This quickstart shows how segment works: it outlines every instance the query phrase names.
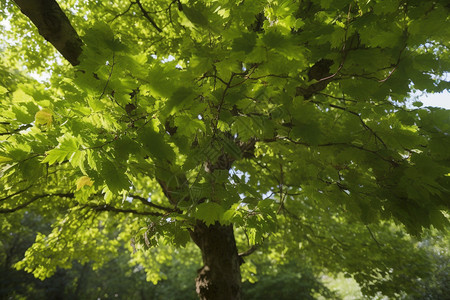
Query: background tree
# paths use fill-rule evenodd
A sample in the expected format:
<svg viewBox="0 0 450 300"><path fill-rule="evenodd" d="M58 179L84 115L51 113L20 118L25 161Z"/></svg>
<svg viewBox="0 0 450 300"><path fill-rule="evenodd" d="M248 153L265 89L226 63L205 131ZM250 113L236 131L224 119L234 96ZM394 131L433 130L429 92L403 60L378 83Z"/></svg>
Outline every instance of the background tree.
<svg viewBox="0 0 450 300"><path fill-rule="evenodd" d="M174 249L168 246L158 247L134 256L128 251L120 251L113 259L102 265L96 265L94 270L92 262L81 265L74 262L70 269L57 268L52 276L42 281L23 271L14 269L14 265L23 258L25 251L34 241L36 231L49 234L51 221L28 211L25 215L15 214L4 217L0 237L0 299L97 299L114 298L139 299L196 299L195 288L192 283L201 260L199 251L192 245L182 249ZM284 249L270 243L266 249L260 249L246 261L243 276L246 280L243 285L242 298L247 299L291 299L295 298L310 299L347 299L364 298L357 290L345 288L341 281L328 278L327 272L323 267L326 263L320 263L320 259L313 259L307 248L301 253L303 257L299 257L299 253L292 252L279 258ZM448 266L450 259L447 252L448 238L429 231L425 240L419 243L411 243L405 234L399 241L397 231L391 238L381 237L383 241L388 241L394 248L402 250L401 254L403 258L399 263L387 262L396 268L389 273L395 275L390 278L373 282L374 286L362 284L371 287L366 293L372 299L381 294L401 299L443 299L450 291L448 283ZM360 274L368 263L358 261L361 257L346 260L347 265L360 266ZM352 237L353 242L371 242L363 233L358 238ZM146 276L155 283L154 273L162 277L156 286L146 282ZM383 256L379 256L375 265L384 265ZM328 262L328 275L337 274L330 267ZM399 255L394 252L386 255L398 259ZM321 259L326 262L335 258ZM331 292L337 286L340 290ZM386 249L381 250L386 254ZM327 245L333 244L327 241ZM417 251L417 247L423 250ZM389 231L383 230L385 234ZM327 284L323 283L324 278Z"/></svg>
<svg viewBox="0 0 450 300"><path fill-rule="evenodd" d="M404 105L413 90L439 92L449 87L444 75L449 69L449 7L446 1L245 1L158 1L64 2L64 18L59 7L51 0L34 2L52 5L35 16L26 7L29 1L16 2L47 39L77 68L59 62L52 47L36 34L36 29L11 1L2 2L2 15L10 18L13 30L3 36L17 41L15 47L2 47L0 157L2 186L0 214L15 213L33 209L40 215L54 214L53 232L39 235L18 266L41 278L51 276L58 267L69 268L73 260L105 262L128 243L134 251L163 244L183 246L192 241L200 248L204 265L197 275L196 290L201 299L239 299L241 292L240 267L246 257L263 244L282 245L282 249L294 257L303 244L317 253L310 258L322 263L325 256L332 255L332 262L324 266L337 271L341 265L370 291L378 289L396 294L402 291L385 289L378 286L398 262L375 251L364 252L359 239L355 247L339 238L346 235L338 229L354 225L354 237L363 231L378 248L390 254L386 239L379 240L371 227L387 232L381 220L393 220L404 225L410 233L419 234L424 226L444 229L449 222L449 111L434 108L410 109ZM23 66L38 73L51 66L52 75L48 83L39 86L17 76L12 69ZM60 49L79 47L79 42L57 44L62 33L81 36L83 47L79 58ZM352 265L350 257L372 256L362 264ZM343 227L331 227L336 222Z"/></svg>
<svg viewBox="0 0 450 300"><path fill-rule="evenodd" d="M191 246L177 255L177 251L167 247L151 250L151 257L158 260L157 266L153 266L153 270L158 268L158 272L163 279L157 285L149 284L146 279L147 273L144 267L133 262L129 251L125 249L119 249L117 256L102 265L89 263L82 265L74 261L70 269L57 268L53 275L42 281L33 277L33 275L21 270L15 270L14 265L22 259L26 250L34 243L36 230L45 234L51 232L50 222L31 213L23 214L22 219L9 217L2 224L0 248L0 299L106 299L110 298L131 299L196 299L195 288L192 284L195 272L201 260L198 251Z"/></svg>

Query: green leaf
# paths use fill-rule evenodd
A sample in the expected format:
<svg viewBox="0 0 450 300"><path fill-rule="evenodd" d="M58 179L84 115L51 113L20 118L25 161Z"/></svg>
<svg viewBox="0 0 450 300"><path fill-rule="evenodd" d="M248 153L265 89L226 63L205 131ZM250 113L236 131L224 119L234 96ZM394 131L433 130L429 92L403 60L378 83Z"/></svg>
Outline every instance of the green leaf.
<svg viewBox="0 0 450 300"><path fill-rule="evenodd" d="M51 110L44 108L35 114L35 124L38 125L45 125L49 128L52 124L53 120L53 114Z"/></svg>
<svg viewBox="0 0 450 300"><path fill-rule="evenodd" d="M174 91L169 99L166 103L166 110L169 114L173 114L175 112L179 111L188 100L193 98L193 91L191 88L185 87L179 87Z"/></svg>
<svg viewBox="0 0 450 300"><path fill-rule="evenodd" d="M184 115L180 116L177 116L174 121L175 125L176 127L177 125L177 133L178 133L185 136L191 137L196 134L206 130L206 127L203 121L196 118L191 117Z"/></svg>
<svg viewBox="0 0 450 300"><path fill-rule="evenodd" d="M118 161L122 161L124 162L129 158L130 154L134 154L139 153L140 149L138 144L127 136L122 136L122 137L114 141L115 157Z"/></svg>
<svg viewBox="0 0 450 300"><path fill-rule="evenodd" d="M236 215L238 207L239 207L239 203L236 203L232 205L231 208L230 208L224 212L221 218L221 222L224 223L230 222L235 215Z"/></svg>
<svg viewBox="0 0 450 300"><path fill-rule="evenodd" d="M220 220L224 212L224 209L218 204L214 202L206 202L198 205L195 212L195 217L203 221L207 226L211 225Z"/></svg>
<svg viewBox="0 0 450 300"><path fill-rule="evenodd" d="M221 140L224 148L224 151L230 155L235 159L240 159L242 154L240 149L235 143L233 140L227 137L223 137Z"/></svg>
<svg viewBox="0 0 450 300"><path fill-rule="evenodd" d="M233 40L233 44L232 46L234 51L242 51L246 54L250 53L252 51L256 44L256 40L257 36L256 33L252 32L251 33L247 33L243 32L241 37L239 37Z"/></svg>
<svg viewBox="0 0 450 300"><path fill-rule="evenodd" d="M208 24L208 20L203 14L199 7L190 7L186 5L183 5L183 12L185 15L193 24L201 26L207 26Z"/></svg>
<svg viewBox="0 0 450 300"><path fill-rule="evenodd" d="M116 167L115 164L107 160L102 162L101 174L105 180L106 183L109 189L114 195L118 195L122 191L130 189L130 183L126 175L124 170L121 170Z"/></svg>
<svg viewBox="0 0 450 300"><path fill-rule="evenodd" d="M4 156L1 156L0 154L0 164L2 164L7 163L12 161L12 159L8 157Z"/></svg>
<svg viewBox="0 0 450 300"><path fill-rule="evenodd" d="M175 156L174 152L170 145L166 143L162 134L155 131L151 128L147 126L147 127L143 129L141 135L140 133L139 139L142 144L145 151L156 161L160 160L162 161L167 160L171 161Z"/></svg>
<svg viewBox="0 0 450 300"><path fill-rule="evenodd" d="M86 152L84 151L75 151L69 158L69 160L72 166L80 168L83 174L87 174L86 173L84 166L84 162L86 157Z"/></svg>
<svg viewBox="0 0 450 300"><path fill-rule="evenodd" d="M83 176L79 178L76 183L77 189L78 190L82 189L85 186L91 186L93 185L93 181L87 176Z"/></svg>
<svg viewBox="0 0 450 300"><path fill-rule="evenodd" d="M175 230L174 235L173 243L177 246L181 247L185 247L187 244L191 239L189 232L187 230L180 228L177 227Z"/></svg>
<svg viewBox="0 0 450 300"><path fill-rule="evenodd" d="M31 102L34 100L33 97L28 94L21 89L17 90L13 93L13 99L12 97L13 102L17 104L27 102Z"/></svg>
<svg viewBox="0 0 450 300"><path fill-rule="evenodd" d="M80 145L80 140L69 134L67 134L59 139L60 142L57 148L51 150L46 153L46 156L42 162L43 163L48 163L52 165L57 162L62 163L66 158L68 159L72 157L78 150ZM81 159L80 157L82 154L76 156L77 159ZM76 159L75 162L80 163Z"/></svg>

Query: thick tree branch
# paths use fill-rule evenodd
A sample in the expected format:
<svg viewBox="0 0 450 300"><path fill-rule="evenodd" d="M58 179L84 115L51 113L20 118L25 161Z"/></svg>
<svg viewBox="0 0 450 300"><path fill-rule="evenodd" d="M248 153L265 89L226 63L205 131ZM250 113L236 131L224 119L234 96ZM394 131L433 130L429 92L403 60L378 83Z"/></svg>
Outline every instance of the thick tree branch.
<svg viewBox="0 0 450 300"><path fill-rule="evenodd" d="M138 195L130 194L129 197L131 197L140 201L145 205L168 212L173 212L182 213L182 211L178 209L173 209L171 208L158 205L149 201L145 198Z"/></svg>
<svg viewBox="0 0 450 300"><path fill-rule="evenodd" d="M28 187L13 193L2 198L0 198L0 202L7 200L28 190L28 189L32 187L32 185L28 186Z"/></svg>
<svg viewBox="0 0 450 300"><path fill-rule="evenodd" d="M0 132L0 136L7 135L11 135L27 129L33 126L32 124L26 124L22 125L18 128L12 131L8 132Z"/></svg>
<svg viewBox="0 0 450 300"><path fill-rule="evenodd" d="M74 198L74 194L72 193L56 193L52 194L48 194L38 195L33 196L30 200L19 205L13 208L0 209L0 213L12 213L24 208L36 201L42 198L49 197L59 197Z"/></svg>
<svg viewBox="0 0 450 300"><path fill-rule="evenodd" d="M84 207L92 209L95 211L99 211L101 212L105 211L117 213L129 213L137 215L156 216L162 217L166 215L156 212L151 212L139 211L131 209L127 209L117 208L110 205L105 204L103 205L87 205Z"/></svg>
<svg viewBox="0 0 450 300"><path fill-rule="evenodd" d="M14 0L20 9L34 24L38 28L39 34L43 36L48 41L74 66L79 64L79 57L82 51L82 42L69 20L58 4L55 0Z"/></svg>
<svg viewBox="0 0 450 300"><path fill-rule="evenodd" d="M89 208L95 211L107 211L117 213L131 213L137 215L164 216L165 214L157 212L151 212L139 211L131 209L125 209L113 207L114 206L103 204L105 205L85 205L84 208ZM29 200L13 208L0 209L0 214L12 213L24 208L25 208L34 202L42 198L49 197L59 197L74 198L74 193L52 193L54 194L49 194L35 195ZM1 199L2 201L12 197L23 192L28 189L24 189ZM151 206L157 208L167 210L161 206L156 205L152 203ZM147 202L148 204L151 202Z"/></svg>
<svg viewBox="0 0 450 300"><path fill-rule="evenodd" d="M248 256L255 252L259 247L259 245L252 245L249 249L245 251L238 254L240 256L238 257L243 257Z"/></svg>
<svg viewBox="0 0 450 300"><path fill-rule="evenodd" d="M296 88L296 96L303 96L305 100L310 99L313 95L318 93L325 89L329 83L330 83L334 76L330 72L330 68L334 62L328 59L321 59L312 66L308 71L308 77L310 81L314 80L318 81L306 87L300 86Z"/></svg>

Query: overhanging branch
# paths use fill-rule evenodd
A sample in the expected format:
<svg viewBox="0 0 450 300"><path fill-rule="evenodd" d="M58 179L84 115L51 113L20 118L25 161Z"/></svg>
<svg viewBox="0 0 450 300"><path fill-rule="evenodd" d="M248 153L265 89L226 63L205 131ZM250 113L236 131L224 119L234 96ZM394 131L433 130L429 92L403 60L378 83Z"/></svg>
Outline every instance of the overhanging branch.
<svg viewBox="0 0 450 300"><path fill-rule="evenodd" d="M40 34L48 41L74 66L79 64L79 57L82 51L82 42L69 20L58 4L55 0L14 0L20 9L33 23L37 28Z"/></svg>
<svg viewBox="0 0 450 300"><path fill-rule="evenodd" d="M74 194L72 193L55 193L53 194L48 194L36 195L26 202L23 203L13 208L0 209L0 213L2 214L7 213L12 213L24 208L36 201L42 198L49 197L59 197L74 198Z"/></svg>
<svg viewBox="0 0 450 300"><path fill-rule="evenodd" d="M250 255L256 251L259 247L259 245L255 244L256 245L252 245L249 249L244 252L238 253L239 257L245 257Z"/></svg>
<svg viewBox="0 0 450 300"><path fill-rule="evenodd" d="M137 215L156 216L162 217L166 215L161 213L155 212L151 212L139 211L132 209L125 209L114 207L110 205L104 204L101 205L88 205L84 206L84 207L92 209L95 211L99 211L101 212L106 211L116 213L129 213Z"/></svg>
<svg viewBox="0 0 450 300"><path fill-rule="evenodd" d="M182 211L178 209L174 208L174 209L167 207L158 205L154 203L149 201L145 198L138 195L130 194L129 197L131 197L140 201L145 205L148 206L161 210L168 212L173 212L182 213Z"/></svg>
<svg viewBox="0 0 450 300"><path fill-rule="evenodd" d="M32 185L28 186L28 187L13 193L2 198L0 198L0 202L4 201L9 199L26 191L32 187Z"/></svg>

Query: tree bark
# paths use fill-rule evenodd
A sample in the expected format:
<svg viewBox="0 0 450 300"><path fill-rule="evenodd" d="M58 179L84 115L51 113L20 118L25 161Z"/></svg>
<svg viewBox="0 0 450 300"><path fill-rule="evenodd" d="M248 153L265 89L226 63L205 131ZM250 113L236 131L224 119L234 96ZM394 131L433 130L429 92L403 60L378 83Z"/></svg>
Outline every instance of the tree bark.
<svg viewBox="0 0 450 300"><path fill-rule="evenodd" d="M222 225L218 223L208 226L205 223L198 221L190 235L201 251L204 265L198 272L196 280L196 290L201 300L235 300L240 299L241 287L241 278L240 269L241 259L238 254L232 225Z"/></svg>
<svg viewBox="0 0 450 300"><path fill-rule="evenodd" d="M39 34L43 36L48 41L74 66L79 64L79 57L82 51L82 42L69 20L55 0L14 0L21 10L34 24L38 28Z"/></svg>

